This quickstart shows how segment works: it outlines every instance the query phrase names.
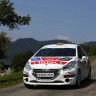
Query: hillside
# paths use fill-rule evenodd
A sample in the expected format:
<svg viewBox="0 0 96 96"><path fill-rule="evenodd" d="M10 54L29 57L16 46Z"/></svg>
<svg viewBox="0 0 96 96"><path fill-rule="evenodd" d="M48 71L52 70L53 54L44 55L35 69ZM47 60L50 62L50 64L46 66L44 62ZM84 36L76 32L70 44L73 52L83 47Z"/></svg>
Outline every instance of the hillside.
<svg viewBox="0 0 96 96"><path fill-rule="evenodd" d="M64 40L54 40L42 41L38 41L32 38L22 38L24 39L19 39L15 41L10 43L8 47L8 52L7 50L8 57L11 57L15 55L15 54L22 53L29 50L32 50L33 53L37 51L38 49L44 45L58 43L71 43L71 42Z"/></svg>
<svg viewBox="0 0 96 96"><path fill-rule="evenodd" d="M24 39L19 39L13 42L14 41L10 42L10 43L8 47L7 56L8 58L4 60L6 64L11 64L8 62L12 60L11 59L15 54L22 53L26 51L29 51L30 50L34 53L40 48L45 45L51 44L62 43L72 43L72 42L64 40L55 40L41 41L36 40L32 38L22 38ZM87 42L82 44L86 44L90 46L91 46L95 44L96 44L96 42Z"/></svg>
<svg viewBox="0 0 96 96"><path fill-rule="evenodd" d="M91 42L82 43L90 46L96 45L96 41L89 41Z"/></svg>

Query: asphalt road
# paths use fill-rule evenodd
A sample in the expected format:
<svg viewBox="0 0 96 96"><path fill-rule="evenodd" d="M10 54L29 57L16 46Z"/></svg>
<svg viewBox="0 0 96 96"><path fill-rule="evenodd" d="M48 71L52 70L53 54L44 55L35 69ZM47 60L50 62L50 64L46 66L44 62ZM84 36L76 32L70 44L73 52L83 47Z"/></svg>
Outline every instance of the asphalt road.
<svg viewBox="0 0 96 96"><path fill-rule="evenodd" d="M20 84L16 86L9 88L0 90L0 96L96 96L96 60L94 63L93 61L92 68L92 78L90 82L86 81L83 81L80 89L77 89L72 86L36 86L33 88L29 89L25 88L23 84Z"/></svg>

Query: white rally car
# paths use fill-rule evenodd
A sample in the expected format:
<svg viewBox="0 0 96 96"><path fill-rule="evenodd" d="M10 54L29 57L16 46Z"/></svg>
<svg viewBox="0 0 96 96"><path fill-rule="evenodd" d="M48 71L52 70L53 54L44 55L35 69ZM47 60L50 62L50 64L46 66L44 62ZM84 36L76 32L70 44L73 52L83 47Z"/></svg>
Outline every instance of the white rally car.
<svg viewBox="0 0 96 96"><path fill-rule="evenodd" d="M91 76L91 67L88 56L87 55L83 48L79 45L73 44L67 44L57 43L59 44L55 44L47 45L43 47L38 51L29 59L24 68L23 74L23 78L25 86L34 85L77 85L75 86L80 87L80 84L82 80L87 79L85 80L90 80Z"/></svg>

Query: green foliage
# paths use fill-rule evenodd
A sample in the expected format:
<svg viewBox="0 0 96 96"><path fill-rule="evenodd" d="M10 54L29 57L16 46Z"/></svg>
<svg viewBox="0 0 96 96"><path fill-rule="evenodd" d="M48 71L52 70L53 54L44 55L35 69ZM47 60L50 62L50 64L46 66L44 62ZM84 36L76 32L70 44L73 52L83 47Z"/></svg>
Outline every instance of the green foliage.
<svg viewBox="0 0 96 96"><path fill-rule="evenodd" d="M96 61L96 55L92 56L89 57L91 58L89 58L91 62L91 63L95 61Z"/></svg>
<svg viewBox="0 0 96 96"><path fill-rule="evenodd" d="M0 25L6 26L10 28L11 30L14 29L18 28L18 25L27 25L30 23L28 22L32 20L31 19L29 15L25 16L19 16L14 10L13 4L14 3L10 2L10 0L0 0Z"/></svg>
<svg viewBox="0 0 96 96"><path fill-rule="evenodd" d="M33 55L32 51L27 51L25 52L20 54L16 54L12 59L11 66L12 69L13 67L15 71L17 71L24 68L25 65L28 59Z"/></svg>
<svg viewBox="0 0 96 96"><path fill-rule="evenodd" d="M96 55L96 44L95 44L91 46L84 44L81 45L89 56L93 56Z"/></svg>
<svg viewBox="0 0 96 96"><path fill-rule="evenodd" d="M0 70L3 71L4 69L4 63L2 62L0 62Z"/></svg>
<svg viewBox="0 0 96 96"><path fill-rule="evenodd" d="M6 33L2 32L0 34L0 59L4 58L5 57L6 49L7 51L7 46L10 41L10 39L7 35Z"/></svg>
<svg viewBox="0 0 96 96"><path fill-rule="evenodd" d="M22 82L22 80L23 74L21 69L20 71L11 73L10 75L6 75L2 77L0 77L0 88L3 88L15 85Z"/></svg>
<svg viewBox="0 0 96 96"><path fill-rule="evenodd" d="M6 26L11 30L15 29L19 29L18 26L19 25L28 25L31 20L30 16L29 15L25 16L21 16L17 14L14 10L13 3L9 0L0 0L0 26L3 26L1 25ZM6 33L2 32L0 34L0 59L5 58L5 54L7 49L7 45L10 40L10 39L7 35Z"/></svg>
<svg viewBox="0 0 96 96"><path fill-rule="evenodd" d="M96 45L92 45L94 46L91 46L90 51L90 56L96 55Z"/></svg>

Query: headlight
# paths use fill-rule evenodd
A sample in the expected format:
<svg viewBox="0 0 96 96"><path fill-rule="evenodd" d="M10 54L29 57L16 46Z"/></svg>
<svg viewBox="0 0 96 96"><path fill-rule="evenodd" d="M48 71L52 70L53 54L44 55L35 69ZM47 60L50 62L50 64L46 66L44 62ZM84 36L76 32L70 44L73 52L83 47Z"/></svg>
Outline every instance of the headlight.
<svg viewBox="0 0 96 96"><path fill-rule="evenodd" d="M62 70L70 69L76 67L76 63L77 65L76 61L71 61L71 62L64 66L63 66Z"/></svg>
<svg viewBox="0 0 96 96"><path fill-rule="evenodd" d="M31 70L31 66L30 66L29 62L27 62L24 68L25 70L30 71Z"/></svg>

